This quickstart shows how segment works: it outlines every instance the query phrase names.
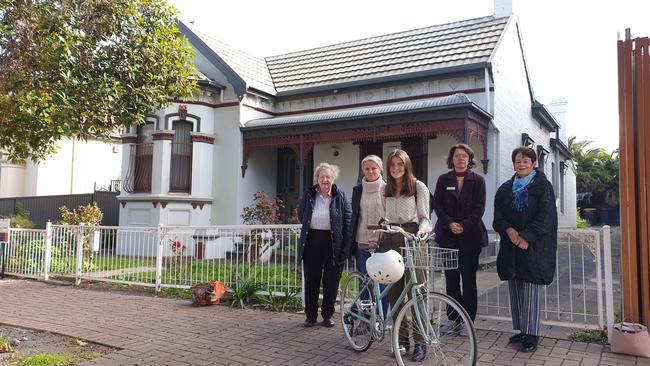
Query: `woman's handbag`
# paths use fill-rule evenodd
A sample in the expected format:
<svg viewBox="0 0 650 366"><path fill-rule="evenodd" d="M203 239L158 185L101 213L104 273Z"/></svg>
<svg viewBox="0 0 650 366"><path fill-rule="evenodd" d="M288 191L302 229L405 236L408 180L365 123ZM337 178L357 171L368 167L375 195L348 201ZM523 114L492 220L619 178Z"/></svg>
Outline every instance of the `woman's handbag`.
<svg viewBox="0 0 650 366"><path fill-rule="evenodd" d="M614 325L612 334L611 349L613 352L639 356L644 357L650 357L650 338L647 327L640 324L623 322Z"/></svg>

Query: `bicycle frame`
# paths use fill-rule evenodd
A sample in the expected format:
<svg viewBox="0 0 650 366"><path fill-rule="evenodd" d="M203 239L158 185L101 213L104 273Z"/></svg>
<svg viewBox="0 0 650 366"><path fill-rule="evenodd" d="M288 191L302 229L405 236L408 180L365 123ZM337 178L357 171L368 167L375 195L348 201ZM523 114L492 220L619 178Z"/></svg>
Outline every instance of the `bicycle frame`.
<svg viewBox="0 0 650 366"><path fill-rule="evenodd" d="M374 262L369 276L354 271L344 284L341 300L341 319L346 340L356 352L366 352L374 341L383 341L387 328L390 333L391 347L398 365L404 365L404 357L408 353L412 335L414 347L413 359L416 350L421 351L424 345L424 355L436 364L442 361L454 360L460 365L475 365L477 361L477 336L472 320L460 303L452 298L429 287L429 271L444 271L458 268L458 250L428 245L428 235L420 237L404 231L401 227L382 224L368 229L379 229L385 232L402 234L404 239L403 262L407 266L403 276L404 286L395 303L401 305L390 309L384 318L383 300L392 289L392 283L382 290L377 280L400 274L396 267L386 268L386 273ZM450 310L459 318L449 319ZM467 341L456 338L457 336L466 337ZM384 258L376 258L379 262ZM454 324L451 330L449 324Z"/></svg>
<svg viewBox="0 0 650 366"><path fill-rule="evenodd" d="M413 266L413 259L411 255L407 255L406 260L406 264L408 269L409 277L408 281L404 284L404 288L395 303L399 304L403 303L410 290L412 300L416 298L418 289L425 285L418 283L416 270ZM367 319L357 314L352 315L357 319L369 325L375 322L374 318L379 314L384 314L382 301L381 300L388 295L393 284L388 285L380 292L380 284L367 276L367 280L362 283L373 283L372 291L376 298L378 312L373 312L371 319ZM414 311L416 320L420 333L424 335L426 344L430 342L429 335L433 329L430 326L430 319L422 319L422 314L425 314L425 318L429 318L426 309L420 308L425 306L424 302L415 301ZM391 307L384 320L384 323L392 324L392 320L396 314L400 307ZM406 246L409 240L415 241L415 239L404 237ZM360 295L366 286L361 286L359 293ZM426 331L423 324L428 324ZM373 331L373 338L377 338L375 334ZM415 242L410 245L416 245Z"/></svg>

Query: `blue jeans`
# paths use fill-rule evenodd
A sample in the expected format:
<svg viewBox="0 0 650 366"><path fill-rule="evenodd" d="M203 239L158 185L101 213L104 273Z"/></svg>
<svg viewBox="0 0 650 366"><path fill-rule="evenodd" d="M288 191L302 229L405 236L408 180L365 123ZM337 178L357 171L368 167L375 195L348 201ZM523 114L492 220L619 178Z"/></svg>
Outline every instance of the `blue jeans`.
<svg viewBox="0 0 650 366"><path fill-rule="evenodd" d="M370 257L370 253L364 250L357 248L356 257L355 255L356 261L357 269L361 274L366 275L367 274L366 261ZM388 311L389 303L389 299L387 295L381 299L384 319L386 316ZM380 291L383 292L387 285L380 285Z"/></svg>

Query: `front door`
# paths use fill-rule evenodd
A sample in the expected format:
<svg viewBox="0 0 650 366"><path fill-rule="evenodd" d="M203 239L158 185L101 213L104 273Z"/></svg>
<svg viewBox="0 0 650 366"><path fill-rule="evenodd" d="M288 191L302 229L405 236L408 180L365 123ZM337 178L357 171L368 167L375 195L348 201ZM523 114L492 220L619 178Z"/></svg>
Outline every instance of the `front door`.
<svg viewBox="0 0 650 366"><path fill-rule="evenodd" d="M414 173L417 179L427 184L428 170L427 168L428 164L428 139L425 137L416 137L414 138L407 138L402 140L401 143L402 149L408 154L413 166Z"/></svg>
<svg viewBox="0 0 650 366"><path fill-rule="evenodd" d="M297 209L301 192L299 192L299 186L300 180L299 167L296 155L292 149L286 148L278 148L278 154L277 189L277 195L284 203L284 208L282 214L285 222L290 222L292 221L294 209Z"/></svg>

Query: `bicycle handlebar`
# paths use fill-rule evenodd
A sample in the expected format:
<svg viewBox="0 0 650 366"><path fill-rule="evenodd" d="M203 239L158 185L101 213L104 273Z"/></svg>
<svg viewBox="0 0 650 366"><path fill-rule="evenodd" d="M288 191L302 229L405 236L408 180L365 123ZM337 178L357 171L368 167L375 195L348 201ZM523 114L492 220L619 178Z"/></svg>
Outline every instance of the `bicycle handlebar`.
<svg viewBox="0 0 650 366"><path fill-rule="evenodd" d="M409 239L417 241L426 241L429 237L431 233L426 233L424 236L420 237L404 230L402 227L394 225L390 225L385 222L381 222L375 225L370 224L367 226L368 230L372 230L377 231L391 233L397 233L401 234Z"/></svg>

